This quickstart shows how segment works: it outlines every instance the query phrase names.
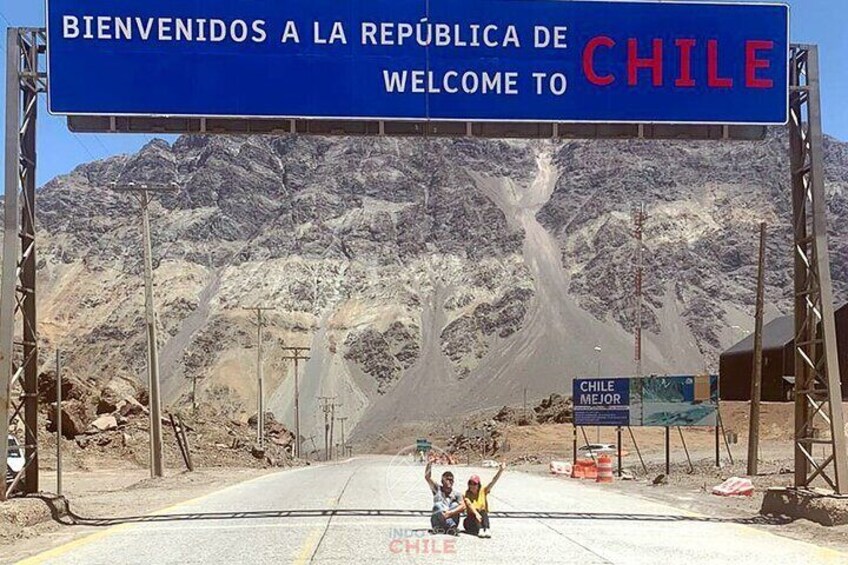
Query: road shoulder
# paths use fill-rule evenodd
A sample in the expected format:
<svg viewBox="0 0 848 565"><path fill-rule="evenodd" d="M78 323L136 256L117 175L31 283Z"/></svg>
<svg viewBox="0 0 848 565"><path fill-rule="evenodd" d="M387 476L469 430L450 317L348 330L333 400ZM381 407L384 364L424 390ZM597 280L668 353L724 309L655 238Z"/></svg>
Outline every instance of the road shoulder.
<svg viewBox="0 0 848 565"><path fill-rule="evenodd" d="M589 488L596 488L616 492L649 501L661 503L680 510L716 518L732 520L747 520L759 516L758 510L759 504L757 500L745 497L719 497L711 494L712 484L693 485L691 480L682 479L678 482L672 474L667 484L655 485L649 480L621 480L615 479L613 483L603 484L564 477L558 477L564 481L578 481ZM827 527L810 521L801 519L779 524L760 523L746 523L745 527L751 527L777 535L846 553L848 553L848 526ZM515 471L536 475L551 476L546 465L523 465ZM756 499L762 500L761 492Z"/></svg>
<svg viewBox="0 0 848 565"><path fill-rule="evenodd" d="M0 546L3 556L0 563L13 563L67 544L75 544L85 538L109 530L109 526L79 525L73 516L84 517L88 523L97 519L137 516L167 511L171 507L217 492L224 488L266 475L280 469L232 468L204 468L191 473L175 473L160 479L151 479L145 469L132 468L87 472L69 473L64 477L70 514L65 513L65 503L53 496L13 500L0 504ZM48 477L45 483L50 484Z"/></svg>

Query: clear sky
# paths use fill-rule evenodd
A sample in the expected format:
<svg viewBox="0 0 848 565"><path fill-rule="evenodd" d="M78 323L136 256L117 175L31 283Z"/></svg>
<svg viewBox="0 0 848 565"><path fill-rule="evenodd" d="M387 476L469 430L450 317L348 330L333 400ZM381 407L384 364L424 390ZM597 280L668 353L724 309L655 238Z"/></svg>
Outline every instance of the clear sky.
<svg viewBox="0 0 848 565"><path fill-rule="evenodd" d="M823 127L826 134L848 141L848 38L845 27L848 20L848 3L844 0L788 0L791 7L791 41L803 43L817 43L820 47L822 78ZM57 175L68 172L80 163L116 154L133 152L153 138L147 135L112 135L72 134L67 130L64 118L49 116L42 96L37 136L38 150L38 181L40 185ZM0 4L0 27L15 26L44 26L44 2L40 0L14 0ZM0 52L5 62L5 32L0 47ZM5 105L5 88L0 90L0 105ZM0 150L0 165L2 165L4 152Z"/></svg>

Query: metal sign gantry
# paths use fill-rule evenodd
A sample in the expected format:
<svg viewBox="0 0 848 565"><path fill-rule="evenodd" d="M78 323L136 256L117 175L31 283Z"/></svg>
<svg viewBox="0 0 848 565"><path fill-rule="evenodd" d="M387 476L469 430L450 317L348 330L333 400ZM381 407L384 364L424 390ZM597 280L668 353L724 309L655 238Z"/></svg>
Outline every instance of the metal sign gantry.
<svg viewBox="0 0 848 565"><path fill-rule="evenodd" d="M848 480L839 373L827 241L823 162L823 141L819 98L818 53L815 45L792 45L790 52L790 156L792 180L795 274L796 374L795 440L795 487L807 488L820 476L838 494L848 494ZM37 340L35 215L36 123L38 95L46 92L45 29L36 28L8 28L7 35L5 217L2 270L0 282L0 421L20 420L24 422L26 466L14 479L26 493L38 492L37 390L38 348ZM550 137L646 137L650 124L603 124L584 130L551 127ZM695 126L685 126L690 129L652 136L719 139L732 137L727 126L708 126L702 131ZM180 127L183 123L170 118L138 118L128 130L153 133ZM382 128L358 132L367 135L411 135L406 129L388 130ZM474 129L459 127L442 135L475 136ZM305 129L299 133L353 133L343 128L315 130ZM520 137L540 137L540 132L517 130L508 131ZM114 131L128 131L114 127L121 118L100 117ZM7 451L7 434L0 432L0 454ZM819 438L817 422L824 422L829 434ZM825 454L817 459L812 445L823 446ZM0 489L0 500L7 498L8 489ZM234 133L237 129L224 128L218 133ZM716 136L715 127L724 133ZM270 128L266 133L279 133ZM751 139L759 136L738 136Z"/></svg>
<svg viewBox="0 0 848 565"><path fill-rule="evenodd" d="M0 489L0 501L20 483L24 492L33 494L39 490L37 373L38 369L38 345L36 299L36 235L35 231L36 191L36 126L39 94L46 92L47 75L42 63L46 53L46 33L44 29L9 28L7 32L6 53L7 60L5 134L6 159L5 164L5 201L2 276L0 280L0 422L13 422L21 418L24 425L25 466L13 479L11 485ZM8 451L8 435L5 429L0 429L0 453L5 458ZM17 320L21 321L20 332L16 332Z"/></svg>
<svg viewBox="0 0 848 565"><path fill-rule="evenodd" d="M836 493L848 493L848 467L846 459L841 383L838 359L827 234L819 76L818 48L813 45L792 45L790 52L790 115L789 126L794 238L795 400L795 487L808 487L820 475ZM828 433L825 437L816 437L817 420L823 421ZM813 447L816 443L825 447L825 455L817 458Z"/></svg>

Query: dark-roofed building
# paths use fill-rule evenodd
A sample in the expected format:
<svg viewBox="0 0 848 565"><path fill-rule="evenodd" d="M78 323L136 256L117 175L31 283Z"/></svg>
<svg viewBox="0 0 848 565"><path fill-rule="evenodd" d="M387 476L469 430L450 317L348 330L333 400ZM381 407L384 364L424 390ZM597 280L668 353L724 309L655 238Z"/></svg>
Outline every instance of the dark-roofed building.
<svg viewBox="0 0 848 565"><path fill-rule="evenodd" d="M763 327L762 401L794 401L794 320L792 316L784 316L773 320ZM750 400L753 361L754 337L752 333L720 355L720 397L724 400ZM842 398L848 401L848 303L835 311L838 354L842 383Z"/></svg>

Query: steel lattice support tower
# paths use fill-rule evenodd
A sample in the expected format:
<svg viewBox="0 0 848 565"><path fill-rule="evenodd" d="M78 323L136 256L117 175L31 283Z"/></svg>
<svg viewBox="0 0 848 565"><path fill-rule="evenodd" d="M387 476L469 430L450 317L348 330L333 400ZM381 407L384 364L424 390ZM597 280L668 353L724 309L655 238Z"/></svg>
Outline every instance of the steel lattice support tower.
<svg viewBox="0 0 848 565"><path fill-rule="evenodd" d="M632 217L634 224L633 236L636 241L634 276L635 292L634 337L635 342L634 347L634 351L635 373L637 377L642 377L642 311L643 289L643 241L644 223L646 219L644 203L639 203L632 211Z"/></svg>
<svg viewBox="0 0 848 565"><path fill-rule="evenodd" d="M36 238L35 234L36 160L36 124L39 94L46 91L46 72L41 70L46 50L46 32L42 29L8 28L6 42L7 67L5 129L5 208L0 313L0 422L10 423L22 418L25 430L25 466L14 479L8 490L0 488L0 501L20 483L26 493L35 493L39 489L37 425L38 408L37 387L38 349L36 302ZM0 454L7 454L8 436L5 429L0 429ZM16 332L20 319L20 331Z"/></svg>
<svg viewBox="0 0 848 565"><path fill-rule="evenodd" d="M792 45L790 52L790 83L789 118L794 236L795 398L795 487L809 487L817 477L822 477L839 495L848 492L848 466L846 460L844 424L828 249L824 184L823 145L820 102L818 50L815 45ZM828 437L817 437L816 421L824 422ZM827 453L817 459L813 445L822 445Z"/></svg>

